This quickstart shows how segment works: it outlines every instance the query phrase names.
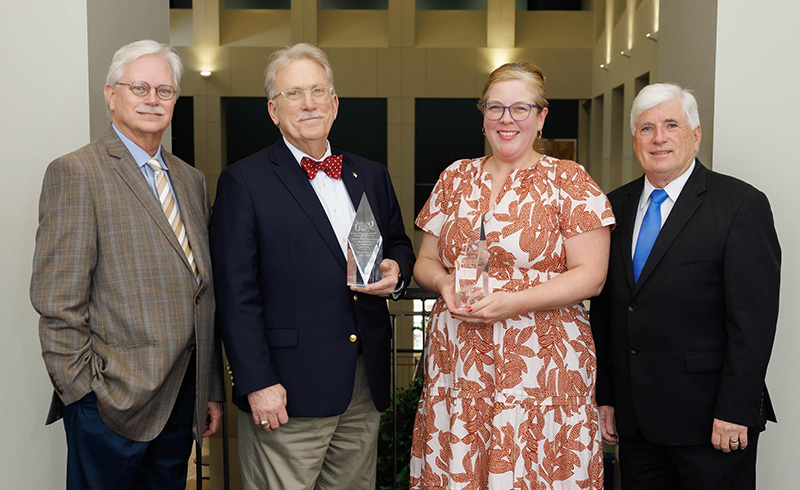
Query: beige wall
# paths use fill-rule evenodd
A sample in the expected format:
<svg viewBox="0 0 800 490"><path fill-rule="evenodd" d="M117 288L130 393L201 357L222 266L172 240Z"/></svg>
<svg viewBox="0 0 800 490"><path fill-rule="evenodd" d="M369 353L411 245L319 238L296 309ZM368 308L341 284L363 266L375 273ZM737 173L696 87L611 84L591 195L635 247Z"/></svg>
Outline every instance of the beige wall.
<svg viewBox="0 0 800 490"><path fill-rule="evenodd" d="M3 95L0 99L0 146L3 150L2 162L4 178L0 180L0 201L2 205L2 234L0 300L3 339L0 343L0 391L3 395L3 433L0 445L0 471L3 486L7 488L46 489L63 488L66 449L62 424L43 426L52 391L41 357L38 339L37 316L30 304L28 293L37 217L38 196L45 167L55 157L85 144L89 138L88 70L86 0L43 0L36 2L5 2L0 17L0 58L3 64Z"/></svg>
<svg viewBox="0 0 800 490"><path fill-rule="evenodd" d="M659 72L659 43L649 39L645 36L658 30L658 0L607 0L594 3L601 8L594 10L595 39L591 66L592 78L592 96L597 106L602 97L602 116L597 114L592 117L592 121L597 121L591 133L597 137L592 139L589 166L593 171L593 176L607 193L642 174L632 150L632 138L629 127L629 117L631 105L636 93L637 79L644 77L656 82ZM621 55L622 50L629 51L629 56ZM601 124L602 128L597 128L596 124Z"/></svg>
<svg viewBox="0 0 800 490"><path fill-rule="evenodd" d="M3 207L2 270L0 309L3 313L3 340L0 344L1 391L4 395L3 411L4 429L0 451L0 474L5 488L46 489L63 488L66 450L62 423L44 426L52 390L40 353L36 314L30 304L28 293L37 217L38 198L45 168L54 158L87 144L91 135L100 132L109 124L102 97L102 88L111 55L122 44L147 36L167 41L168 31L166 2L154 0L110 4L97 0L42 0L35 2L5 2L0 20L0 45L2 50L4 95L0 99L0 147L3 151L5 177L0 182L0 199Z"/></svg>
<svg viewBox="0 0 800 490"><path fill-rule="evenodd" d="M714 104L716 48L716 22L717 0L662 0L660 7L660 28L658 46L658 82L674 82L693 90L698 101L702 134L702 141L697 156L705 165L713 166Z"/></svg>
<svg viewBox="0 0 800 490"><path fill-rule="evenodd" d="M796 443L800 438L800 421L796 414L800 403L797 352L800 341L800 304L797 300L800 295L800 229L796 220L797 197L795 143L800 132L800 122L796 115L800 102L800 92L797 87L800 71L796 62L800 36L795 22L800 16L800 4L787 0L771 0L757 4L758 8L743 0L720 1L717 20L716 55L714 169L746 180L765 192L770 200L783 253L781 299L778 331L767 379L779 423L769 425L759 444L758 467L758 487L764 489L797 489Z"/></svg>
<svg viewBox="0 0 800 490"><path fill-rule="evenodd" d="M168 3L162 0L111 1L105 0L86 0L85 15L88 30L89 78L90 128L91 139L97 138L104 133L110 123L110 119L106 113L106 104L103 94L107 72L113 55L119 47L131 42L142 39L150 39L169 44L170 21ZM171 148L171 131L167 130L163 139L166 149Z"/></svg>

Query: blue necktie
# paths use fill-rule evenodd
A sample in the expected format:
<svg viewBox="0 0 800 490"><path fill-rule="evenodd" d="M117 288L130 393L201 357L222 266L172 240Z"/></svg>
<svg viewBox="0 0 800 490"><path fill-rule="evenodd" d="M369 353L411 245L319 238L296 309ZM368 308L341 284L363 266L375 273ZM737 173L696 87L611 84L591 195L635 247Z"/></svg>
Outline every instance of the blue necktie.
<svg viewBox="0 0 800 490"><path fill-rule="evenodd" d="M669 195L662 189L654 189L650 196L650 203L643 219L638 237L633 259L634 284L637 281L659 233L661 226L661 205Z"/></svg>

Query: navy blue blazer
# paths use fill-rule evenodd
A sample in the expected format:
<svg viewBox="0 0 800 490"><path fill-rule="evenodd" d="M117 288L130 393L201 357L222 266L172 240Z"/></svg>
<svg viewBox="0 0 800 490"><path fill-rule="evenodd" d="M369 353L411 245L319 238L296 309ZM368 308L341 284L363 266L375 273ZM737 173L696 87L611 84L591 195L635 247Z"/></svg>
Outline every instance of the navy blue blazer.
<svg viewBox="0 0 800 490"><path fill-rule="evenodd" d="M240 409L250 412L247 394L281 382L287 392L287 410L290 417L321 417L342 414L351 398L359 342L350 341L353 334L360 340L374 403L378 411L387 408L390 398L390 355L391 327L386 298L351 292L346 283L346 260L322 206L307 177L281 138L273 145L224 169L220 176L210 227L211 254L217 295L217 319L231 369L234 402ZM411 278L414 256L411 241L406 235L399 205L386 167L360 157L333 149L333 154L343 154L342 178L356 209L365 191L383 238L383 256L397 261L406 285Z"/></svg>
<svg viewBox="0 0 800 490"><path fill-rule="evenodd" d="M602 294L591 302L591 322L597 350L598 366L597 403L615 406L616 428L621 437L633 437L639 429L650 442L665 445L709 444L714 418L763 430L766 420L775 418L764 381L774 339L778 310L781 253L768 200L764 194L743 181L710 171L697 161L694 169L663 226L637 282L634 286L631 251L634 221L644 181L642 177L608 194L618 223L612 234L608 277Z"/></svg>

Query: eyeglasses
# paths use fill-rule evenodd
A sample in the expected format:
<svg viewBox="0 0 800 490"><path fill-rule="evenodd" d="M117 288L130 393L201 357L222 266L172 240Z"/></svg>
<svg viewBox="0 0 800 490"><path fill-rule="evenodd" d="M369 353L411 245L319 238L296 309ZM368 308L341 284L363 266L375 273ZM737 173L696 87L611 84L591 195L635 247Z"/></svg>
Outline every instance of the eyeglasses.
<svg viewBox="0 0 800 490"><path fill-rule="evenodd" d="M137 96L143 97L149 94L151 89L151 85L144 81L134 81L129 83L117 82L117 85L127 85L132 93ZM160 85L156 87L156 94L159 99L166 100L171 100L178 94L178 90L170 85Z"/></svg>
<svg viewBox="0 0 800 490"><path fill-rule="evenodd" d="M305 99L305 95L309 93L314 101L321 103L325 103L331 100L334 91L334 87L316 87L309 90L291 89L280 92L272 99L276 99L278 96L282 96L288 104L293 106L301 104Z"/></svg>
<svg viewBox="0 0 800 490"><path fill-rule="evenodd" d="M492 120L500 120L504 115L507 109L512 119L516 121L525 121L530 115L533 108L540 108L540 106L536 104L530 104L520 103L507 106L497 103L483 103L482 105L483 112L487 119Z"/></svg>

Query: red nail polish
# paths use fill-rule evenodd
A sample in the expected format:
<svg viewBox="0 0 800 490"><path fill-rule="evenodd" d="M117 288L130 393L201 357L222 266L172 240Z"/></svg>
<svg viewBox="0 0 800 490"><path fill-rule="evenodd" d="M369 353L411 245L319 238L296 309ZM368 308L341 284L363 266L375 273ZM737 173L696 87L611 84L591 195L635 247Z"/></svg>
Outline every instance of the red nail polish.
<svg viewBox="0 0 800 490"><path fill-rule="evenodd" d="M467 311L471 313L472 311L472 310L471 306L468 306Z"/></svg>

